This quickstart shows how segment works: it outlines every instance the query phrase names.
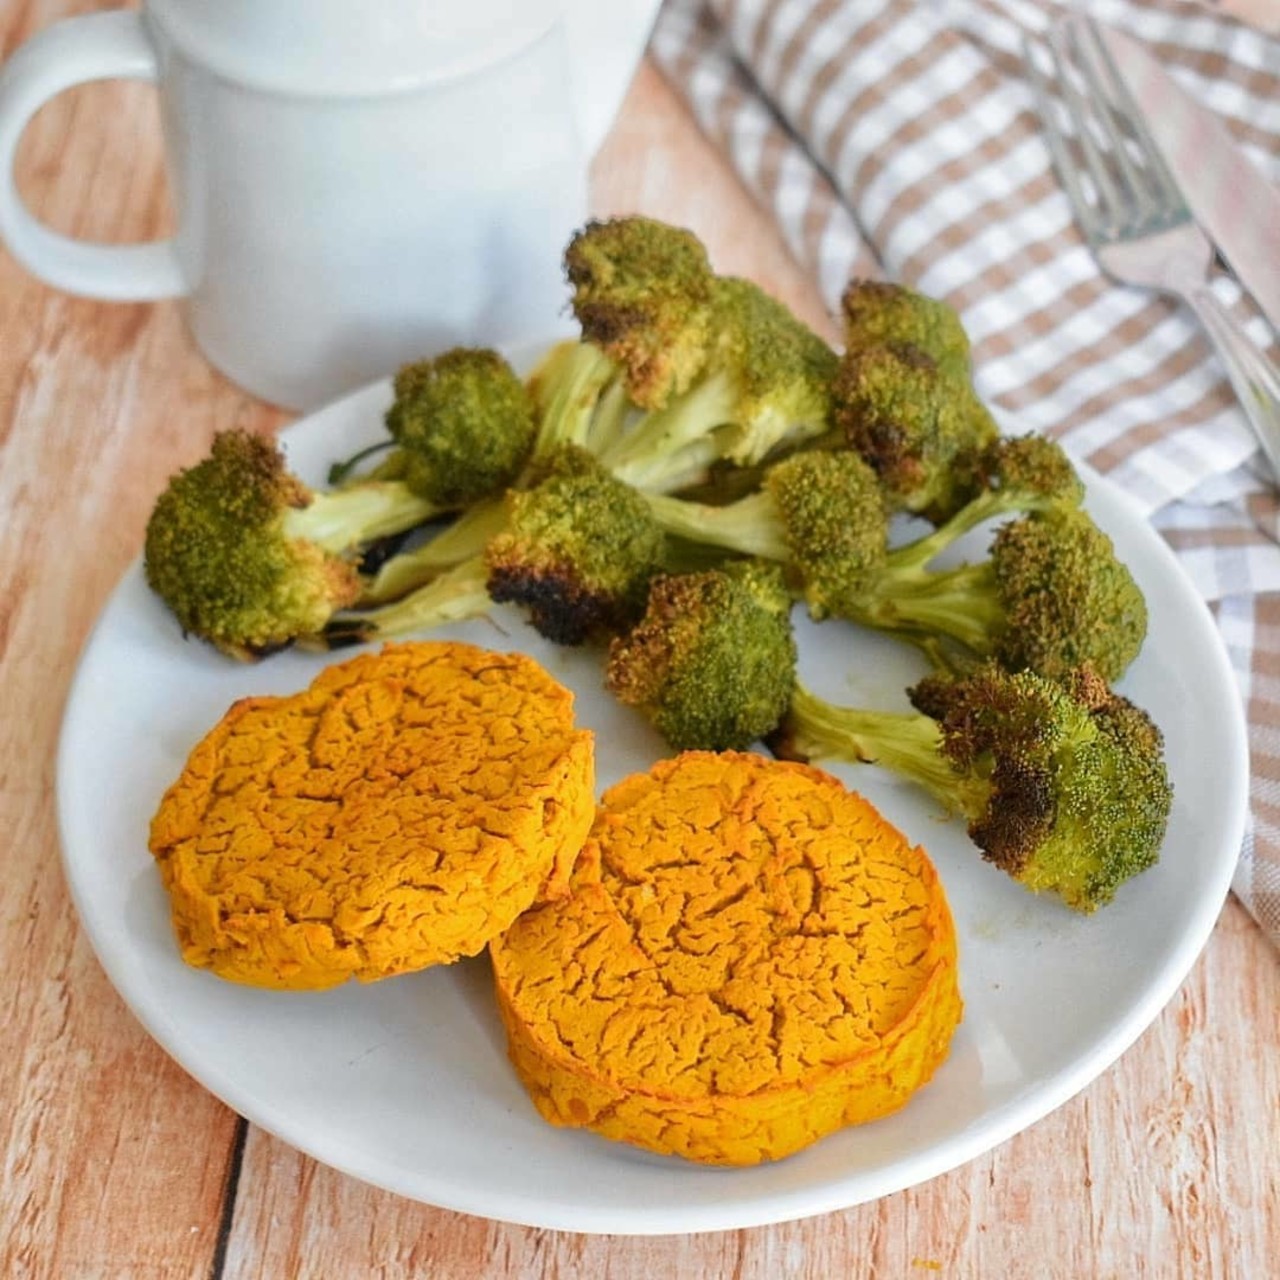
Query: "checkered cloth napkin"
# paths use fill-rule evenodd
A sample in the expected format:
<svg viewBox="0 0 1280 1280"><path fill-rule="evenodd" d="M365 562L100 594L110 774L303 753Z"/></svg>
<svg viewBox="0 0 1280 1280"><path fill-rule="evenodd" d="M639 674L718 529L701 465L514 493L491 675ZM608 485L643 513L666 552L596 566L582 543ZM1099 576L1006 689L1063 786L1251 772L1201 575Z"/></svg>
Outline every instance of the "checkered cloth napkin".
<svg viewBox="0 0 1280 1280"><path fill-rule="evenodd" d="M1021 59L1022 34L1041 31L1069 6L1046 0L666 0L652 37L651 54L815 278L832 309L851 276L884 276L949 301L960 313L974 344L975 382L982 397L1021 429L1045 431L1120 486L1167 538L1215 614L1236 671L1250 726L1252 813L1233 888L1274 942L1280 943L1280 507L1225 375L1188 310L1149 292L1118 286L1102 275L1075 224L1046 147ZM1192 0L1094 0L1090 14L1147 42L1168 69L1222 116L1262 170L1280 179L1280 42ZM1275 336L1233 279L1223 274L1214 287L1260 345L1274 344Z"/></svg>

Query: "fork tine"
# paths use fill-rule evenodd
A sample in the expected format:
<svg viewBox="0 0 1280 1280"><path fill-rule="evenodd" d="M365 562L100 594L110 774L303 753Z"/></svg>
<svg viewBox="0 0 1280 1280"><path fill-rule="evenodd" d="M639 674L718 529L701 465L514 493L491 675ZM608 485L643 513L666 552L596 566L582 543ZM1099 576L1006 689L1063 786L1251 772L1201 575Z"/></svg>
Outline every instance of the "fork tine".
<svg viewBox="0 0 1280 1280"><path fill-rule="evenodd" d="M1098 143L1091 121L1110 139L1104 119L1079 90L1072 71L1080 72L1073 30L1068 24L1057 24L1049 31L1048 44L1056 66L1061 96L1072 122L1081 155L1096 194L1097 211L1105 233L1116 234L1120 229L1131 202L1113 178L1111 166Z"/></svg>
<svg viewBox="0 0 1280 1280"><path fill-rule="evenodd" d="M1186 213L1185 201L1155 142L1135 101L1102 39L1095 19L1077 15L1071 20L1084 30L1077 32L1083 72L1095 86L1118 132L1120 127L1136 147L1142 161L1141 167L1134 165L1127 147L1121 145L1117 149L1131 181L1146 188L1154 205L1152 215L1167 222L1176 220Z"/></svg>
<svg viewBox="0 0 1280 1280"><path fill-rule="evenodd" d="M1092 117L1105 138L1108 173L1114 177L1113 191L1129 222L1145 223L1159 212L1153 205L1153 194L1148 172L1133 161L1127 139L1133 135L1133 111L1124 111L1124 103L1116 104L1122 87L1114 68L1100 42L1095 23L1082 15L1072 15L1062 22L1063 40L1070 45L1072 62L1080 74L1093 107Z"/></svg>
<svg viewBox="0 0 1280 1280"><path fill-rule="evenodd" d="M1081 183L1078 168L1071 154L1068 141L1056 118L1054 96L1048 79L1038 63L1036 49L1029 35L1023 35L1023 56L1053 162L1073 209L1075 219L1088 240L1095 241L1102 234L1102 224L1095 205L1088 198ZM1062 69L1054 50L1045 45L1054 68L1054 79L1060 83Z"/></svg>

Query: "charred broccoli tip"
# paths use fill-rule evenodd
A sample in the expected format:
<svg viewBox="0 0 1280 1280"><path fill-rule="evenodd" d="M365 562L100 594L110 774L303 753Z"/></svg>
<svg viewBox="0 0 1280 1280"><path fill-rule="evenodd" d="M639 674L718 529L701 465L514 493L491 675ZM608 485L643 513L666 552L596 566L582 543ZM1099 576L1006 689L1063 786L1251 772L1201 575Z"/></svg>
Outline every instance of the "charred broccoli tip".
<svg viewBox="0 0 1280 1280"><path fill-rule="evenodd" d="M742 750L774 728L786 709L795 681L796 647L789 620L791 600L778 566L745 559L701 572L659 576L651 582L645 615L630 632L612 641L606 673L606 687L625 704L640 708L674 749Z"/></svg>
<svg viewBox="0 0 1280 1280"><path fill-rule="evenodd" d="M853 280L845 289L841 301L846 351L856 351L885 344L906 344L921 351L947 376L967 381L970 374L970 346L968 337L956 312L947 304L899 284L881 281Z"/></svg>
<svg viewBox="0 0 1280 1280"><path fill-rule="evenodd" d="M1055 892L1069 907L1087 914L1111 901L1121 884L1157 862L1173 797L1158 728L1137 705L1110 691L1099 675L1084 667L1056 681L1029 672L1011 673L989 663L960 680L929 676L909 692L917 714L887 713L834 706L799 688L772 745L793 757L875 762L916 782L968 822L968 833L985 858L1031 890Z"/></svg>
<svg viewBox="0 0 1280 1280"><path fill-rule="evenodd" d="M572 238L565 252L565 272L572 291L572 306L586 340L599 347L624 368L632 400L644 408L659 408L672 396L685 390L699 373L705 360L709 329L713 274L703 244L693 233L653 219L631 216L590 222Z"/></svg>
<svg viewBox="0 0 1280 1280"><path fill-rule="evenodd" d="M834 422L846 445L860 454L874 468L895 508L918 514L937 524L947 519L975 496L981 486L980 461L983 450L998 437L997 425L968 382L944 373L933 358L920 348L897 341L846 351L834 381Z"/></svg>
<svg viewBox="0 0 1280 1280"><path fill-rule="evenodd" d="M551 455L531 477L529 487L509 492L507 528L491 540L486 551L489 590L494 600L524 606L538 631L559 644L578 644L600 632L613 633L630 624L642 611L649 580L663 564L666 540L642 496L608 473L589 453L567 445Z"/></svg>
<svg viewBox="0 0 1280 1280"><path fill-rule="evenodd" d="M290 473L276 443L242 429L217 434L207 457L172 477L150 514L143 549L146 581L172 611L184 631L203 638L229 654L246 659L270 653L323 626L332 612L357 600L362 587L351 558L363 542L407 529L433 515L433 507L395 482L371 482L333 493L316 493Z"/></svg>

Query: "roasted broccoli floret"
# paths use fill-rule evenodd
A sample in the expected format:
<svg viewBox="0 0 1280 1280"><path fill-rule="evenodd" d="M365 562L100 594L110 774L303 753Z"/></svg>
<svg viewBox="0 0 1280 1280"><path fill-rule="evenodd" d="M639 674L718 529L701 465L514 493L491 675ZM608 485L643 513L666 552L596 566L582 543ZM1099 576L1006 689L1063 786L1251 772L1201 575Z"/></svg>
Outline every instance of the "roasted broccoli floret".
<svg viewBox="0 0 1280 1280"><path fill-rule="evenodd" d="M832 386L840 360L831 347L779 303L750 281L720 276L713 284L712 332L701 373L686 390L646 416L602 457L619 476L640 488L664 490L696 481L720 458L742 467L758 463L776 450L793 447L825 434L831 427Z"/></svg>
<svg viewBox="0 0 1280 1280"><path fill-rule="evenodd" d="M362 599L398 592L406 566L430 580L387 604L343 614L326 630L325 643L330 647L421 631L440 624L487 613L492 603L512 603L524 608L537 631L555 642L570 645L625 629L642 613L650 579L666 565L666 539L641 496L614 478L584 449L563 445L527 474L522 487L509 489L501 502L479 503L432 542L389 563Z"/></svg>
<svg viewBox="0 0 1280 1280"><path fill-rule="evenodd" d="M530 455L535 436L534 405L523 382L503 356L489 348L455 348L437 356L403 366L394 378L394 400L385 417L405 483L443 509L460 508L501 491L516 477Z"/></svg>
<svg viewBox="0 0 1280 1280"><path fill-rule="evenodd" d="M778 565L745 559L697 573L657 576L650 585L646 613L633 630L611 642L605 685L622 703L639 708L674 749L742 750L776 727L787 707L795 682L796 646L790 623L791 600Z"/></svg>
<svg viewBox="0 0 1280 1280"><path fill-rule="evenodd" d="M495 601L516 603L527 609L536 630L557 643L578 645L596 633L617 633L636 619L643 610L650 578L664 565L666 540L642 496L611 475L586 451L566 446L548 458L540 476L526 488L508 491L506 528L490 541L485 552L490 594Z"/></svg>
<svg viewBox="0 0 1280 1280"><path fill-rule="evenodd" d="M981 470L987 488L946 524L925 537L890 549L887 506L873 471L857 454L846 451L806 450L774 464L765 472L761 491L718 507L663 494L645 496L656 519L671 536L785 564L789 584L817 619L834 615L923 643L935 661L971 666L975 660L992 656L1013 670L1027 667L1052 676L1088 660L1110 681L1119 677L1138 652L1145 636L1146 610L1142 594L1108 538L1077 505L1083 488L1060 447L1035 437L998 442L984 452ZM981 522L1018 510L1027 513L997 530L989 556L976 563L939 570L928 566L943 549ZM943 636L969 651L958 655L932 642Z"/></svg>
<svg viewBox="0 0 1280 1280"><path fill-rule="evenodd" d="M900 284L878 281L852 280L846 288L841 300L846 351L857 351L886 344L907 344L921 351L930 358L943 374L967 382L970 376L970 343L959 317L950 306Z"/></svg>
<svg viewBox="0 0 1280 1280"><path fill-rule="evenodd" d="M535 405L525 385L503 356L491 348L459 347L400 367L393 380L394 400L384 416L389 437L331 468L328 479L333 486L348 482L366 456L390 448L390 453L368 476L373 479L398 479L442 511L456 510L501 491L516 477L531 453L535 438Z"/></svg>
<svg viewBox="0 0 1280 1280"><path fill-rule="evenodd" d="M983 450L997 438L999 429L967 380L944 374L932 357L918 347L901 343L884 343L845 352L834 380L834 443L856 450L874 469L895 508L915 513L935 523L942 522L978 492L981 482L978 461Z"/></svg>
<svg viewBox="0 0 1280 1280"><path fill-rule="evenodd" d="M688 389L702 371L712 337L713 273L704 245L693 233L653 219L633 216L590 222L572 237L564 256L565 273L572 290L572 307L586 341L592 343L623 368L631 400L643 409L659 408Z"/></svg>
<svg viewBox="0 0 1280 1280"><path fill-rule="evenodd" d="M362 543L410 529L435 514L436 506L396 481L367 481L337 492L314 492L289 471L276 443L241 429L219 433L205 459L174 476L155 504L146 529L144 563L147 582L173 612L184 631L201 637L231 655L245 660L274 651L323 626L332 612L356 601L362 588L353 560Z"/></svg>
<svg viewBox="0 0 1280 1280"><path fill-rule="evenodd" d="M839 359L834 350L782 305L750 281L714 274L700 241L687 231L642 217L593 223L575 237L566 254L567 273L574 288L573 307L585 341L602 349L622 368L624 385L631 402L647 412L629 431L612 433L612 442L595 450L621 479L644 489L667 491L697 482L721 458L743 465L754 464L778 447L817 436L830 427L831 382Z"/></svg>
<svg viewBox="0 0 1280 1280"><path fill-rule="evenodd" d="M1089 668L1076 669L1058 682L1027 672L1013 674L988 664L960 681L932 676L910 691L916 714L836 707L800 687L771 745L780 756L801 759L833 759L876 763L921 785L951 811L967 819L969 835L988 860L1033 891L1052 891L1074 910L1088 913L1112 900L1120 884L1157 862L1173 796L1158 728L1140 708L1114 692Z"/></svg>
<svg viewBox="0 0 1280 1280"><path fill-rule="evenodd" d="M858 450L876 470L896 508L919 514L936 523L946 519L978 490L975 456L998 435L995 422L970 385L970 343L957 314L946 304L898 284L854 280L842 296L845 346L835 387L836 439Z"/></svg>
<svg viewBox="0 0 1280 1280"><path fill-rule="evenodd" d="M790 583L816 618L844 612L847 599L858 599L880 575L887 558L889 524L883 493L872 470L858 455L850 452L811 451L799 453L772 465L765 473L760 491L722 506L706 505L667 495L646 495L656 520L672 535L785 564Z"/></svg>
<svg viewBox="0 0 1280 1280"><path fill-rule="evenodd" d="M1053 678L1083 664L1090 664L1106 681L1117 681L1140 651L1146 634L1147 610L1144 596L1126 565L1117 557L1113 543L1082 508L1052 504L999 526L986 559L941 570L890 564L860 596L848 598L840 612L848 619L882 629L950 638L978 658L992 658L1011 671L1028 669Z"/></svg>
<svg viewBox="0 0 1280 1280"><path fill-rule="evenodd" d="M594 455L604 451L619 436L628 417L638 412L630 402L619 367L597 347L586 342L568 341L554 345L530 375L526 385L535 410L537 427L535 443L524 468L509 487L526 490L546 471L548 462L566 448L578 448ZM459 516L452 525L428 541L391 557L383 564L362 594L362 603L377 604L393 601L468 557L482 552L490 539L507 526L507 504L504 496L476 502Z"/></svg>
<svg viewBox="0 0 1280 1280"><path fill-rule="evenodd" d="M506 526L505 490L509 487L527 487L530 476L537 476L548 458L564 445L575 445L593 451L602 445L603 433L618 430L628 404L616 364L590 344L569 341L555 345L532 372L526 385L537 423L533 446L520 470L490 496L473 501L447 528L411 549L399 551L384 562L363 591L362 604L386 604L418 588L442 572L472 556L482 553L489 540Z"/></svg>

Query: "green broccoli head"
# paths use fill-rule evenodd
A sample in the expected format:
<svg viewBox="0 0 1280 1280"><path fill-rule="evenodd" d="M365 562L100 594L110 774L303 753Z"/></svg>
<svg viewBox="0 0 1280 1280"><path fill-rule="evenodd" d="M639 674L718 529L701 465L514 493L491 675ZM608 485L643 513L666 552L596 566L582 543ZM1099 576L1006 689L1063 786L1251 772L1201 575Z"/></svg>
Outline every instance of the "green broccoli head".
<svg viewBox="0 0 1280 1280"><path fill-rule="evenodd" d="M884 494L872 469L856 453L817 450L797 454L773 465L765 475L764 488L777 507L787 550L788 573L815 619L844 612L847 601L859 599L882 572L888 553L889 520Z"/></svg>
<svg viewBox="0 0 1280 1280"><path fill-rule="evenodd" d="M669 495L645 496L656 521L670 534L687 542L774 561L784 565L788 583L802 596L814 618L845 612L845 601L858 598L877 579L886 561L889 524L883 493L870 467L854 452L802 451L773 464L764 472L761 489L719 507Z"/></svg>
<svg viewBox="0 0 1280 1280"><path fill-rule="evenodd" d="M968 381L970 373L970 343L958 315L945 303L931 298L899 284L877 281L853 280L846 288L841 300L846 352L887 344L906 344L924 352L946 376Z"/></svg>
<svg viewBox="0 0 1280 1280"><path fill-rule="evenodd" d="M605 685L623 703L640 708L674 749L742 750L772 730L785 712L795 683L796 646L789 620L791 602L778 565L747 559L700 572L658 576L650 584L646 612L634 629L611 642Z"/></svg>
<svg viewBox="0 0 1280 1280"><path fill-rule="evenodd" d="M1081 508L1053 506L1004 524L993 539L989 561L1003 613L1003 624L993 639L993 656L1009 670L1028 669L1057 678L1082 665L1091 665L1106 681L1116 682L1140 652L1146 635L1148 614L1144 596L1127 566L1117 557L1112 541Z"/></svg>
<svg viewBox="0 0 1280 1280"><path fill-rule="evenodd" d="M946 520L981 491L981 453L999 436L996 424L967 381L944 375L935 361L919 347L900 343L886 343L845 353L834 382L834 423L845 443L861 455L876 472L894 508L920 514L936 524Z"/></svg>
<svg viewBox="0 0 1280 1280"><path fill-rule="evenodd" d="M929 570L893 559L860 599L847 601L841 611L851 620L883 629L944 638L958 643L975 658L996 660L1009 671L1028 669L1056 679L1079 665L1091 665L1108 681L1116 681L1139 653L1146 635L1147 609L1143 593L1109 538L1082 508L1053 503L1004 524L997 530L987 559L950 568Z"/></svg>
<svg viewBox="0 0 1280 1280"><path fill-rule="evenodd" d="M1002 510L1028 511L1051 504L1078 506L1084 498L1084 485L1075 467L1059 443L1049 438L1034 433L1018 436L1001 436L989 443L979 458L980 475L984 491L1000 496Z"/></svg>
<svg viewBox="0 0 1280 1280"><path fill-rule="evenodd" d="M687 389L702 370L710 338L714 275L704 245L692 232L644 217L632 216L591 222L573 236L564 255L565 272L572 291L572 306L585 340L595 344L622 367L631 398L639 406L653 410Z"/></svg>
<svg viewBox="0 0 1280 1280"><path fill-rule="evenodd" d="M777 448L817 437L831 426L832 387L840 361L836 352L786 307L751 281L721 276L714 282L716 348L708 363L710 371L728 379L733 389L734 404L725 425L722 455L735 464L747 467L760 461Z"/></svg>
<svg viewBox="0 0 1280 1280"><path fill-rule="evenodd" d="M144 562L146 580L174 614L184 631L201 637L231 655L245 660L268 653L323 627L334 610L355 602L361 586L353 565L309 535L305 515L317 496L287 470L282 454L272 441L240 429L216 435L209 456L173 477L154 506L146 528Z"/></svg>
<svg viewBox="0 0 1280 1280"><path fill-rule="evenodd" d="M932 676L911 691L912 703L940 726L940 750L958 776L970 782L966 797L969 834L990 861L1031 890L1056 892L1073 909L1088 913L1111 901L1120 885L1157 861L1171 806L1172 790L1164 760L1162 734L1146 712L1115 692L1089 667L1076 668L1056 682L1027 671L1013 674L989 664L958 681Z"/></svg>
<svg viewBox="0 0 1280 1280"><path fill-rule="evenodd" d="M505 359L491 348L458 348L402 367L394 378L394 400L386 415L386 426L398 449L396 461L406 485L442 508L461 507L503 490L518 474L533 447L535 432L534 405L523 383Z"/></svg>
<svg viewBox="0 0 1280 1280"><path fill-rule="evenodd" d="M507 528L491 540L486 550L489 594L496 601L524 605L539 632L559 644L579 644L598 632L613 633L625 628L643 611L649 581L663 564L666 539L642 497L603 468L588 452L566 445L549 456L525 489L511 490L507 497Z"/></svg>
<svg viewBox="0 0 1280 1280"><path fill-rule="evenodd" d="M632 429L615 435L599 454L621 479L646 490L664 492L699 482L718 460L751 466L779 448L818 436L831 427L831 385L840 359L832 348L783 305L750 281L715 274L699 241L688 232L645 218L626 218L589 225L570 245L565 258L583 336L620 364L629 399L645 413Z"/></svg>

